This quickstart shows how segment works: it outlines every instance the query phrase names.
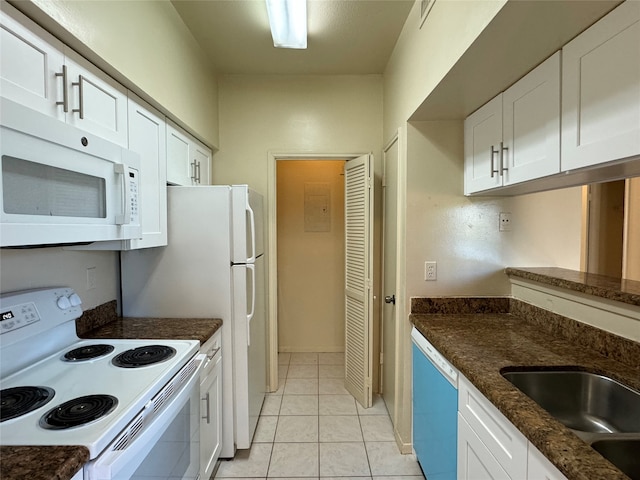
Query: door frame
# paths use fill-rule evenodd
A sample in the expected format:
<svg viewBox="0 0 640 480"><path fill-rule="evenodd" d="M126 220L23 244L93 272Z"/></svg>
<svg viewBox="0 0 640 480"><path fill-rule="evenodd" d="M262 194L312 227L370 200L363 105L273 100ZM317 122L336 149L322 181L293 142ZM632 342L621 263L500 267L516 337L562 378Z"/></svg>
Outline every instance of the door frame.
<svg viewBox="0 0 640 480"><path fill-rule="evenodd" d="M267 227L268 251L268 305L267 336L268 340L267 351L268 362L267 391L274 392L278 387L278 315L277 274L277 161L306 160L312 161L333 160L343 160L347 161L369 153L314 153L268 152L268 170L267 213L268 223Z"/></svg>

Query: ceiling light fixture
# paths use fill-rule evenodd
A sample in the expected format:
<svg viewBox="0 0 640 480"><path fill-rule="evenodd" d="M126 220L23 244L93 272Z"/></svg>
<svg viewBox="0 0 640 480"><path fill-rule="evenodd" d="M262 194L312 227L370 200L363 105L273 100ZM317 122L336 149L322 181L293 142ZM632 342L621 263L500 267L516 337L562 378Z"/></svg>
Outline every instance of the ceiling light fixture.
<svg viewBox="0 0 640 480"><path fill-rule="evenodd" d="M274 46L280 48L307 49L307 11L306 0L266 0L269 20Z"/></svg>

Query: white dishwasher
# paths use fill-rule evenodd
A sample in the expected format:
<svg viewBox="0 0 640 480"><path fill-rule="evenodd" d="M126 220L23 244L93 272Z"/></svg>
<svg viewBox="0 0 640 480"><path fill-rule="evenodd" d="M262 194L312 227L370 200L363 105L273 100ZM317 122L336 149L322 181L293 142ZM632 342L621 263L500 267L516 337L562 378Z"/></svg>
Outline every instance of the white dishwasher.
<svg viewBox="0 0 640 480"><path fill-rule="evenodd" d="M412 397L413 417L413 447L425 476L429 480L448 480L455 479L457 475L457 450L458 372L425 338L415 327L411 331L413 364L413 393Z"/></svg>

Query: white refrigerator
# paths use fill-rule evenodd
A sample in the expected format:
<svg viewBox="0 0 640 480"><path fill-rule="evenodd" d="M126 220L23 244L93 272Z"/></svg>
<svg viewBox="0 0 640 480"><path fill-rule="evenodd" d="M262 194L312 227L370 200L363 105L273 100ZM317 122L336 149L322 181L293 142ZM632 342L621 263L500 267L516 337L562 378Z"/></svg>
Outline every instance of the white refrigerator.
<svg viewBox="0 0 640 480"><path fill-rule="evenodd" d="M168 246L123 252L121 256L121 280L123 317L148 317L187 318L215 317L223 319L222 338L223 381L222 386L222 458L233 458L236 449L246 449L250 447L266 391L266 300L263 231L263 197L245 185L229 186L168 186Z"/></svg>

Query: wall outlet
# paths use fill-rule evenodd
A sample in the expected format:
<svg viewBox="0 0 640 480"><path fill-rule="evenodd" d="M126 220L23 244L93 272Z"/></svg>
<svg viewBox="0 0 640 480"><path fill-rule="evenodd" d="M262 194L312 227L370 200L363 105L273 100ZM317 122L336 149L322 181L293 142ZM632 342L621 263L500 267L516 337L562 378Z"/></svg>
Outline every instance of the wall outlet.
<svg viewBox="0 0 640 480"><path fill-rule="evenodd" d="M509 212L501 212L499 215L499 231L511 231L512 223L512 214Z"/></svg>
<svg viewBox="0 0 640 480"><path fill-rule="evenodd" d="M425 261L425 281L436 281L437 279L437 262L435 261Z"/></svg>
<svg viewBox="0 0 640 480"><path fill-rule="evenodd" d="M88 290L96 288L96 267L90 267L86 269L86 289Z"/></svg>

